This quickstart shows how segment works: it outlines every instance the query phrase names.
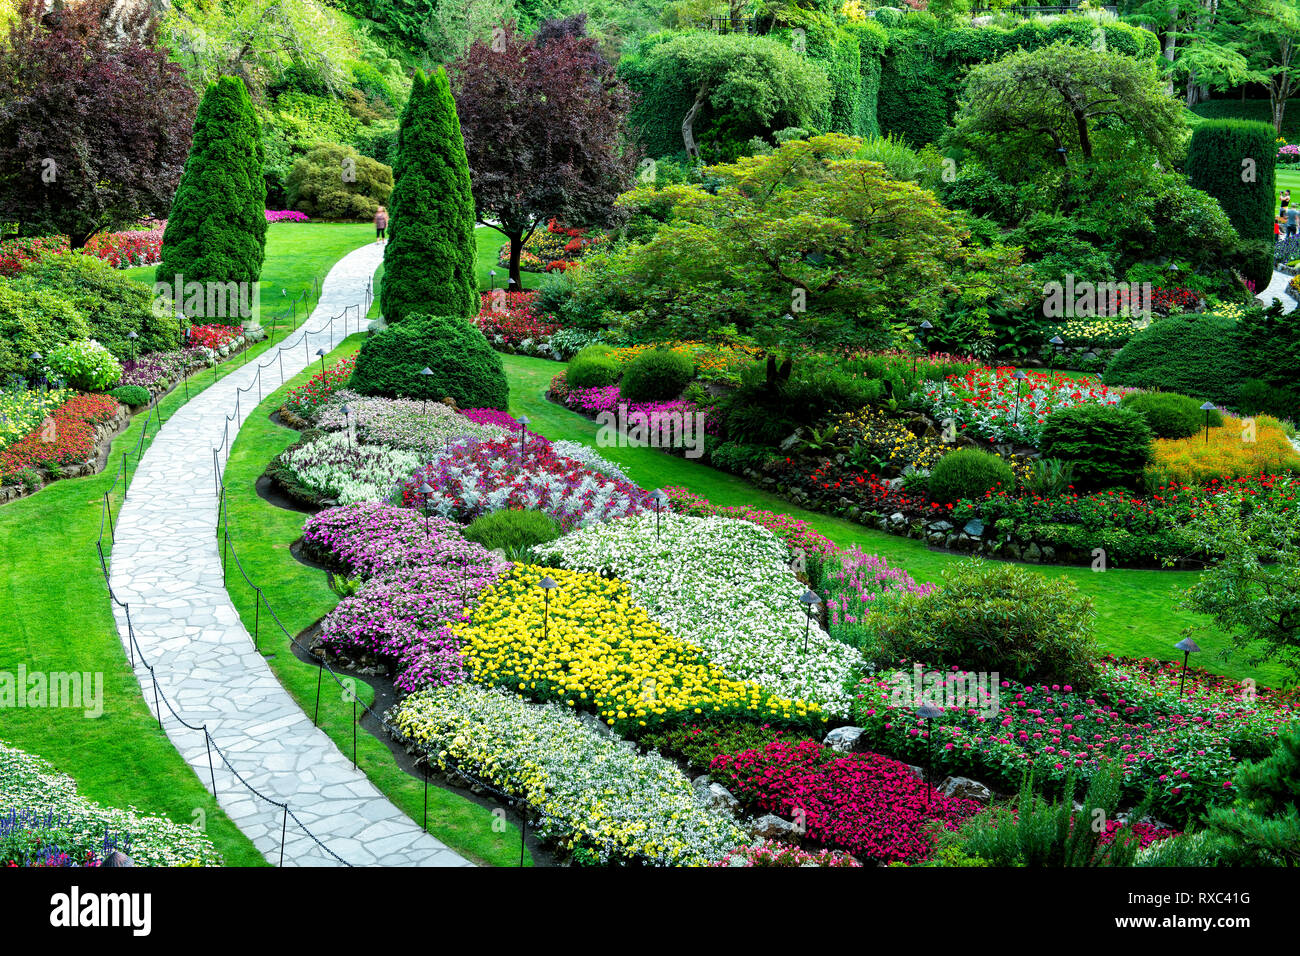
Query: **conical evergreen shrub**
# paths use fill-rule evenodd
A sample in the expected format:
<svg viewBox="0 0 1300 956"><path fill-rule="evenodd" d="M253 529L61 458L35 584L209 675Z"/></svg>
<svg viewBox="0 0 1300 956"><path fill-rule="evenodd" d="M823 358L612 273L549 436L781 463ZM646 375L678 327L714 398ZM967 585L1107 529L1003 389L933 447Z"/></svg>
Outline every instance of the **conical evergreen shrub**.
<svg viewBox="0 0 1300 956"><path fill-rule="evenodd" d="M432 77L417 72L400 124L390 212L389 240L385 250L381 300L383 315L390 324L412 314L470 317L479 311L479 296L475 274L475 212L463 137L446 73L441 67Z"/></svg>
<svg viewBox="0 0 1300 956"><path fill-rule="evenodd" d="M183 283L259 282L263 262L267 224L264 216L266 190L260 129L249 94L240 78L225 76L209 85L197 110L191 149L168 218L155 281L172 285L179 274Z"/></svg>

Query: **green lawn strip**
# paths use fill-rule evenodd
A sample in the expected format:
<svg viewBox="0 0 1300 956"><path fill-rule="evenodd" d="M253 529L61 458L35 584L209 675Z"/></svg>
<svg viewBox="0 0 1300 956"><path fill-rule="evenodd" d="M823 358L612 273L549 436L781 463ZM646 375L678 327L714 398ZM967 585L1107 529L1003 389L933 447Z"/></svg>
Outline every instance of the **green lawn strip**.
<svg viewBox="0 0 1300 956"><path fill-rule="evenodd" d="M1280 197L1283 190L1290 189L1292 193L1292 206L1300 205L1300 166L1291 166L1287 167L1279 166L1276 171L1276 194L1274 209L1275 214L1280 207Z"/></svg>
<svg viewBox="0 0 1300 956"><path fill-rule="evenodd" d="M305 383L318 370L315 364L272 393L247 419L234 443L224 476L231 542L249 579L263 589L265 600L295 637L334 608L339 598L328 588L325 573L301 564L290 554L290 545L300 537L305 515L269 505L255 491L256 482L268 462L297 439L298 433L273 423L268 417L279 408L291 387ZM432 785L428 791L430 833L467 858L490 865L509 866L518 865L520 834L514 825L495 833L493 812L455 793ZM260 648L280 682L308 714L314 713L320 668L295 658L287 636L268 618L264 604L258 617L256 595L231 560L227 569L227 590L250 635L257 627ZM397 766L386 745L362 729L357 736L357 764L384 794L416 822L422 822L424 785ZM328 674L321 685L320 725L346 755L352 754L352 708ZM354 335L328 355L328 365L359 350L362 338ZM368 684L357 682L358 698L365 704L374 700Z"/></svg>
<svg viewBox="0 0 1300 956"><path fill-rule="evenodd" d="M846 520L802 509L739 478L695 461L669 455L652 448L598 447L599 453L624 467L632 479L645 489L674 485L685 487L717 504L750 506L801 518L841 546L857 545L865 551L879 555L921 581L938 581L941 571L961 556L931 551L920 542L864 527ZM1110 569L1099 573L1088 568L1044 566L1041 573L1065 575L1093 600L1097 611L1096 634L1105 651L1119 655L1182 659L1172 648L1186 625L1204 623L1205 619L1175 607L1179 592L1194 582L1195 572ZM597 425L590 419L545 400L549 380L564 366L544 359L505 355L504 360L511 387L511 413L528 415L531 429L553 440L569 439L596 446ZM1239 657L1224 661L1218 653L1231 645L1228 636L1214 629L1194 634L1204 652L1194 656L1193 663L1234 678L1253 678L1261 685L1280 684L1285 673L1277 666L1250 667Z"/></svg>
<svg viewBox="0 0 1300 956"><path fill-rule="evenodd" d="M501 248L509 242L501 233L491 227L479 226L475 228L476 242L476 275L481 290L488 291L493 285L491 271L496 270L495 288L507 288L509 277L509 266L499 264L498 259ZM524 290L535 289L540 283L542 276L538 273L521 271L521 282Z"/></svg>

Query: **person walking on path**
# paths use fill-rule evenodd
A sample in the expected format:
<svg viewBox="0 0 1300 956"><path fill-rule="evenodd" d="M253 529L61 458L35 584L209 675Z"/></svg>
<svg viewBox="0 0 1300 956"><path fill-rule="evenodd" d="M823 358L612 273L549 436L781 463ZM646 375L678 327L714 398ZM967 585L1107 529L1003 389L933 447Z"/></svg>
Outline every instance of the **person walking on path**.
<svg viewBox="0 0 1300 956"><path fill-rule="evenodd" d="M382 204L378 208L374 218L377 236L377 243L382 244L386 243L385 233L388 223L388 214L386 209Z"/></svg>
<svg viewBox="0 0 1300 956"><path fill-rule="evenodd" d="M1287 233L1288 237L1295 235L1300 231L1300 209L1292 207L1287 210Z"/></svg>

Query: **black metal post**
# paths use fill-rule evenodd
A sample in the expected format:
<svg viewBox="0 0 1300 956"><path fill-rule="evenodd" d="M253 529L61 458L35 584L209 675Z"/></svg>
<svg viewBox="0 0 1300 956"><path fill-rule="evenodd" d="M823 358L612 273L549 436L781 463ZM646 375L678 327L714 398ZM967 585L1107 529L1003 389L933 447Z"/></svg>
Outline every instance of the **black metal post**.
<svg viewBox="0 0 1300 956"><path fill-rule="evenodd" d="M111 539L115 542L115 534L111 509L111 503L108 490L104 491L105 506L110 532Z"/></svg>
<svg viewBox="0 0 1300 956"><path fill-rule="evenodd" d="M287 814L288 808L286 803L283 807L282 830L282 841L279 866L283 867L284 850L285 846L287 831Z"/></svg>
<svg viewBox="0 0 1300 956"><path fill-rule="evenodd" d="M313 727L318 726L319 707L321 691L321 682L323 674L323 665L318 667L318 683L315 707L313 718Z"/></svg>
<svg viewBox="0 0 1300 956"><path fill-rule="evenodd" d="M215 782L215 775L211 752L211 738L205 723L203 728L205 736L205 742L210 770L210 774L214 799L217 795L217 790Z"/></svg>

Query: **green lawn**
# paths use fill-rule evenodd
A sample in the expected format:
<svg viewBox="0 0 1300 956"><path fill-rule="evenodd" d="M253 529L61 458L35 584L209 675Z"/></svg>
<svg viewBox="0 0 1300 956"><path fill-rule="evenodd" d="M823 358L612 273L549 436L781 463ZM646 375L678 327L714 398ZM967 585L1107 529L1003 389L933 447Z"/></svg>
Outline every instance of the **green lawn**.
<svg viewBox="0 0 1300 956"><path fill-rule="evenodd" d="M105 713L97 719L85 719L80 711L57 709L5 710L0 739L51 761L61 771L73 776L86 796L109 806L127 806L189 824L196 808L205 812L208 834L231 866L264 864L261 855L223 813L150 714L120 642L94 548L100 525L101 503L126 450L133 454L144 422L140 416L115 442L105 471L94 477L56 482L36 495L0 507L0 550L6 565L0 588L0 670L85 671L104 674ZM270 226L263 277L265 326L276 311L266 290L287 288L293 296L309 286L313 274L323 275L334 261L373 235L365 226L312 226L277 224ZM242 358L191 378L190 394L231 372ZM179 388L161 402L162 415L168 418L185 399ZM153 268L128 270L134 278L151 283ZM250 358L273 346L270 340L249 351ZM114 495L114 512L121 503L120 491Z"/></svg>
<svg viewBox="0 0 1300 956"><path fill-rule="evenodd" d="M601 454L625 468L630 477L645 489L674 485L683 486L717 504L750 506L801 517L843 547L855 544L908 571L917 580L937 581L943 569L959 558L930 550L922 543L864 527L848 521L804 510L735 476L649 448L610 448L599 448ZM1097 634L1106 651L1121 655L1180 658L1172 649L1184 627L1202 620L1175 607L1178 592L1192 583L1195 573L1112 569L1102 572L1073 567L1044 567L1043 573L1065 575L1094 601L1097 611ZM595 446L597 428L593 421L547 401L544 396L549 381L563 366L546 360L519 356L503 356L511 386L511 413L530 417L530 428L554 440L569 439ZM1218 653L1230 645L1226 634L1208 630L1194 636L1204 650L1194 663L1237 678L1252 677L1262 685L1277 684L1285 675L1279 667L1250 668L1241 659L1222 660Z"/></svg>
<svg viewBox="0 0 1300 956"><path fill-rule="evenodd" d="M1281 192L1289 188L1292 192L1292 206L1300 206L1300 167L1293 166L1291 167L1278 167L1276 173L1276 195L1274 207L1275 212L1279 208Z"/></svg>
<svg viewBox="0 0 1300 956"><path fill-rule="evenodd" d="M255 483L269 461L296 440L298 433L273 423L268 416L280 406L290 389L307 381L316 371L315 364L269 396L240 430L224 475L231 542L249 579L261 587L266 600L291 634L297 635L315 623L336 605L339 598L329 589L324 573L297 562L289 552L290 545L300 537L305 515L272 506L256 494ZM451 792L432 785L429 789L429 832L470 859L498 866L518 866L520 834L513 825L494 833L492 811ZM296 658L283 631L269 624L265 604L258 619L255 594L231 561L227 569L227 589L250 633L258 627L260 647L282 685L291 693L308 714L314 711L319 669ZM420 823L423 810L423 785L396 765L386 744L361 731L358 735L358 765L394 804ZM343 700L337 686L326 676L321 697L320 724L344 753L352 753L352 706ZM363 339L355 334L328 356L329 364L358 350ZM368 684L358 684L358 696L367 705L374 698Z"/></svg>

